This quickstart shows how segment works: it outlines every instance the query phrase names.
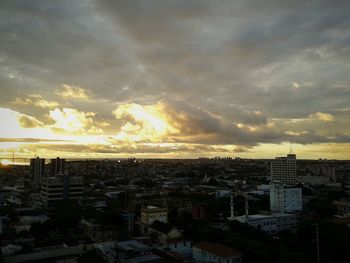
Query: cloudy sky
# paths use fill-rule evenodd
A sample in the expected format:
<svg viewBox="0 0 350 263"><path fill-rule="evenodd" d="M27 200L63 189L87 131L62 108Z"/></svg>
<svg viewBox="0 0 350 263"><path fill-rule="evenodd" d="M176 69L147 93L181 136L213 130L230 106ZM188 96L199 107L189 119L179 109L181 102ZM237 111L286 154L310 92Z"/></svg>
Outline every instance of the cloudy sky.
<svg viewBox="0 0 350 263"><path fill-rule="evenodd" d="M257 158L268 158L287 153L291 143L299 158L327 158L350 159L350 1L294 0L167 0L91 0L71 1L0 0L0 156L10 156L14 150L17 156L30 157L36 155L44 157L174 157L223 156Z"/></svg>

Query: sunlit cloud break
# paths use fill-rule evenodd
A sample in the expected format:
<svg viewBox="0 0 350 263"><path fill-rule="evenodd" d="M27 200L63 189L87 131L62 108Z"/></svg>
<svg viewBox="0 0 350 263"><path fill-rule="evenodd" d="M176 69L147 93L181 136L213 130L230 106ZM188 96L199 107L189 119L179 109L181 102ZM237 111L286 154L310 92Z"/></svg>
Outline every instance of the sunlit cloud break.
<svg viewBox="0 0 350 263"><path fill-rule="evenodd" d="M62 84L62 85L61 89L57 90L56 93L58 95L64 97L62 98L72 99L89 100L90 98L88 94L87 90L77 86L65 84Z"/></svg>

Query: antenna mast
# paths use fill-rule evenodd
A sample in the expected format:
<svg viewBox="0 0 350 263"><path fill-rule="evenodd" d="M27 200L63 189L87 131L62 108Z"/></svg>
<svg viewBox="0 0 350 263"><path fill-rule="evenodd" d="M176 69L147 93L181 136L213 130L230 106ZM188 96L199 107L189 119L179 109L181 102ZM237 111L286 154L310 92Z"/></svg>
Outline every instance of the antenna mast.
<svg viewBox="0 0 350 263"><path fill-rule="evenodd" d="M231 201L230 199L231 211L230 209L231 218L234 218L234 206L233 193L231 193Z"/></svg>
<svg viewBox="0 0 350 263"><path fill-rule="evenodd" d="M289 154L294 154L293 147L292 143L290 143L290 147Z"/></svg>

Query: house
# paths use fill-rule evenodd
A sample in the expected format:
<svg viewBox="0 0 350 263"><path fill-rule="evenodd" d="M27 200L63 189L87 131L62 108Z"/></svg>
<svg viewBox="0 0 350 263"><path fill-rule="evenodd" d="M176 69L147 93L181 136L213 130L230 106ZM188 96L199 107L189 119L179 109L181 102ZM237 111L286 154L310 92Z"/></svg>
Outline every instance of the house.
<svg viewBox="0 0 350 263"><path fill-rule="evenodd" d="M181 238L177 239L168 240L167 244L167 248L184 256L188 257L192 257L192 243L194 243L190 240L188 240Z"/></svg>
<svg viewBox="0 0 350 263"><path fill-rule="evenodd" d="M83 232L85 236L96 242L113 240L117 238L118 236L118 230L116 226L117 225L107 224L93 218L87 219L82 218L81 223L81 227Z"/></svg>
<svg viewBox="0 0 350 263"><path fill-rule="evenodd" d="M164 258L165 262L170 263L188 263L192 262L192 260L174 251L170 251L163 249L158 248L154 248L153 251L153 253L163 258Z"/></svg>
<svg viewBox="0 0 350 263"><path fill-rule="evenodd" d="M242 253L236 250L222 244L217 244L204 241L193 245L193 258L194 262L201 263L241 263L241 259Z"/></svg>
<svg viewBox="0 0 350 263"><path fill-rule="evenodd" d="M295 214L277 213L271 213L267 214L244 215L235 217L233 219L229 218L229 220L235 220L240 222L248 224L265 232L271 235L274 235L279 232L285 230L295 230L297 223L297 217Z"/></svg>
<svg viewBox="0 0 350 263"><path fill-rule="evenodd" d="M333 201L333 205L335 205L337 207L338 215L343 216L350 216L350 198L343 198L343 199L335 201Z"/></svg>
<svg viewBox="0 0 350 263"><path fill-rule="evenodd" d="M112 263L116 262L125 263L162 263L166 261L162 257L157 255L152 252L152 248L142 243L135 240L126 240L118 242L116 241L111 241L99 243L95 243L94 246L99 252L107 263Z"/></svg>
<svg viewBox="0 0 350 263"><path fill-rule="evenodd" d="M149 206L145 207L141 207L141 227L142 233L147 234L149 233L149 229L152 224L156 221L161 221L159 222L167 223L168 221L168 209L166 208L162 208L154 206Z"/></svg>
<svg viewBox="0 0 350 263"><path fill-rule="evenodd" d="M168 221L168 215L167 217L168 209L166 208L162 208L154 206L149 206L141 208L141 220L142 224L147 225L152 225L153 222L157 220L162 222L167 223Z"/></svg>
<svg viewBox="0 0 350 263"><path fill-rule="evenodd" d="M157 237L159 243L163 244L167 243L167 241L174 239L176 239L182 237L182 233L179 230L167 223L162 222L157 220L153 222L152 226L150 226L148 230L149 234L149 235Z"/></svg>

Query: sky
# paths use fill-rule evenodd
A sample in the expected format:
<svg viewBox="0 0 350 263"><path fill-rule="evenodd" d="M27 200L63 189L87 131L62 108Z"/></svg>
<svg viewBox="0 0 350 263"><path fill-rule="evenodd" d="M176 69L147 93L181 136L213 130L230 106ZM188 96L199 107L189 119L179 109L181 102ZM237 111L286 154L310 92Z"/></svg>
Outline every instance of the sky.
<svg viewBox="0 0 350 263"><path fill-rule="evenodd" d="M0 157L12 156L13 151L18 157L115 158L133 156L143 158L189 158L221 156L249 158L270 158L287 154L291 144L298 158L350 159L350 1L326 0L167 0L89 0L71 1L0 0Z"/></svg>

